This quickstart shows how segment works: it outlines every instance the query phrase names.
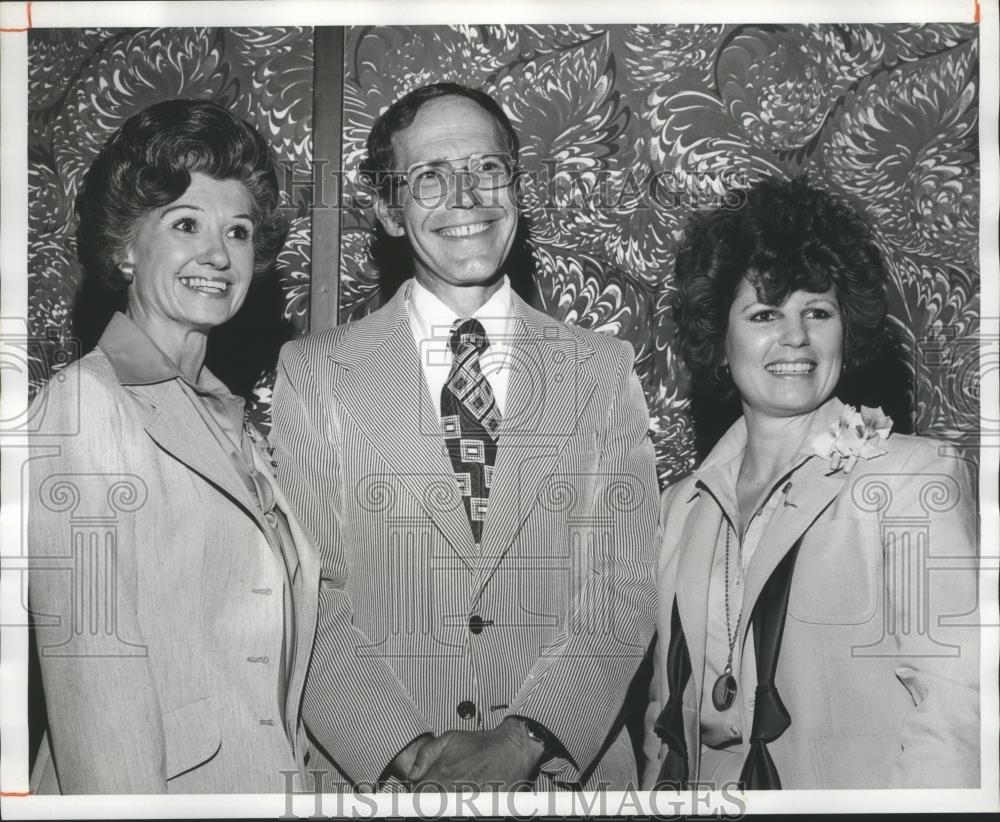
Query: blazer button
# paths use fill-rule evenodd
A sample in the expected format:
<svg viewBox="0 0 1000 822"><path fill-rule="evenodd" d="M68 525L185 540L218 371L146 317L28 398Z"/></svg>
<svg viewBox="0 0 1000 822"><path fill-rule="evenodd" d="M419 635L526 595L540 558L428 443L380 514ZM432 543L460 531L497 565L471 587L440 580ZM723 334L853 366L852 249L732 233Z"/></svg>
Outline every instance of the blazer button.
<svg viewBox="0 0 1000 822"><path fill-rule="evenodd" d="M473 702L467 700L459 703L457 707L457 712L461 719L470 719L476 716L476 708Z"/></svg>
<svg viewBox="0 0 1000 822"><path fill-rule="evenodd" d="M478 614L472 616L469 620L469 629L472 634L477 635L483 631L485 623L483 619Z"/></svg>

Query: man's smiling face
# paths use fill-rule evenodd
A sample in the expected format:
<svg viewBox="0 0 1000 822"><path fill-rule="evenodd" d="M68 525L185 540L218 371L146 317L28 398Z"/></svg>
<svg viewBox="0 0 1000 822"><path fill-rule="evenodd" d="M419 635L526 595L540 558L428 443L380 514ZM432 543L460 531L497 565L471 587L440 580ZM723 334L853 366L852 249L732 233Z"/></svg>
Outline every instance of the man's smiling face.
<svg viewBox="0 0 1000 822"><path fill-rule="evenodd" d="M400 193L401 205L395 212L380 203L379 217L390 236L407 236L413 253L416 279L439 297L455 293L457 289L488 286L499 281L498 273L512 246L517 224L517 212L512 185L492 190L476 190L459 174L459 181L440 197L425 203L417 201L405 187ZM419 163L452 161L455 168L465 168L463 159L474 154L496 154L508 151L499 126L491 114L470 99L457 96L446 96L431 100L423 105L410 125L392 136L397 169L404 171Z"/></svg>

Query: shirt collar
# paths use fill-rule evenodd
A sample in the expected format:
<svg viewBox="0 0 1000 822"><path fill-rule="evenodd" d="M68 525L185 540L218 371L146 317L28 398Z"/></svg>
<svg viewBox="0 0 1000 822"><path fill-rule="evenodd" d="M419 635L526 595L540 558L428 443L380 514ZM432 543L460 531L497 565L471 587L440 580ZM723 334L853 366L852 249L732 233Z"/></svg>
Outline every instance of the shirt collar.
<svg viewBox="0 0 1000 822"><path fill-rule="evenodd" d="M725 500L735 506L735 489L747 442L746 419L742 416L730 427L698 468L693 473L693 477L706 487L720 500ZM831 398L814 412L809 428L809 432L803 440L801 448L791 459L788 465L788 472L797 470L814 455L810 449L810 444L816 435L826 430L842 414L845 404L835 397Z"/></svg>
<svg viewBox="0 0 1000 822"><path fill-rule="evenodd" d="M416 331L421 339L449 339L455 320L463 319L414 278L410 289L408 309ZM510 336L513 314L512 290L508 277L504 275L500 288L472 315L482 323L492 349L505 348Z"/></svg>
<svg viewBox="0 0 1000 822"><path fill-rule="evenodd" d="M120 383L124 386L151 385L175 379L181 379L199 392L237 399L222 382L206 368L202 368L198 384L186 379L177 366L135 322L123 313L116 311L98 342L98 346L110 363Z"/></svg>

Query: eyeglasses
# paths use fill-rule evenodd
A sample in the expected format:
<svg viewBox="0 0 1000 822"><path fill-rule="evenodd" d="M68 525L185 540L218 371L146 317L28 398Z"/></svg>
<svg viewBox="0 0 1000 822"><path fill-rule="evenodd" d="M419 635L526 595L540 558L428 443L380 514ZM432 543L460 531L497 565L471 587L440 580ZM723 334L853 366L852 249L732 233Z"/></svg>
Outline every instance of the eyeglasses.
<svg viewBox="0 0 1000 822"><path fill-rule="evenodd" d="M502 153L472 154L467 157L416 164L398 175L408 187L413 198L421 203L440 202L447 194L453 183L458 191L485 190L494 190L508 186L512 182L514 173L514 161L510 155ZM453 166L457 163L463 164L458 168Z"/></svg>

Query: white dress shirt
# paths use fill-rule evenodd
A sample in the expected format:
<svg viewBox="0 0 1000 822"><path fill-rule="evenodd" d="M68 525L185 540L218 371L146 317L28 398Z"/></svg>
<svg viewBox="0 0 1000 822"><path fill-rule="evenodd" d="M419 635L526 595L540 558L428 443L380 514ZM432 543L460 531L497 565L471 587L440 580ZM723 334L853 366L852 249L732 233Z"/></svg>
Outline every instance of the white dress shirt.
<svg viewBox="0 0 1000 822"><path fill-rule="evenodd" d="M441 394L450 372L454 357L449 342L455 321L469 319L458 315L429 290L413 279L407 309L411 328L433 407L439 419L441 415ZM491 388L502 417L506 411L510 371L511 334L514 328L512 290L508 279L505 275L501 287L472 316L482 323L489 342L489 347L480 358L480 367Z"/></svg>

